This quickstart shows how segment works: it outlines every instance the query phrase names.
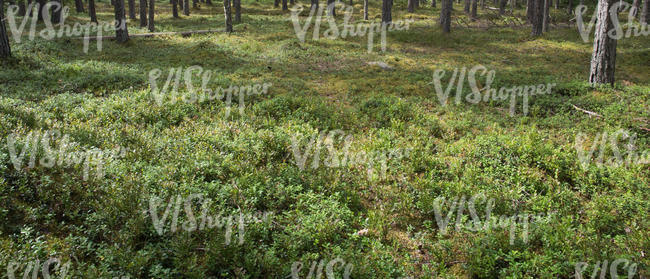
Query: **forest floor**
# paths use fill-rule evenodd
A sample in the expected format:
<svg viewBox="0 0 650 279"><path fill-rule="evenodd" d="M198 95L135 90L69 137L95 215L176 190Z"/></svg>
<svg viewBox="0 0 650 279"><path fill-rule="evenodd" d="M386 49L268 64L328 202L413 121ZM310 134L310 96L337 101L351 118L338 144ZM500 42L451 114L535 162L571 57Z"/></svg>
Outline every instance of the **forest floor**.
<svg viewBox="0 0 650 279"><path fill-rule="evenodd" d="M134 38L125 44L103 39L100 51L92 40L85 54L82 39L64 38L11 41L15 58L3 64L0 73L0 200L0 267L14 267L16 278L29 270L29 263L55 258L71 264L66 274L84 278L127 276L134 278L287 278L302 263L298 278L306 278L313 261L324 260L323 274L331 260L342 259L333 269L337 279L348 271L353 278L573 278L577 266L588 277L600 263L627 260L616 272L650 277L650 167L642 158L617 166L617 159L650 150L650 36L623 38L617 42L616 85L592 88L587 83L593 41L584 42L564 9L550 11L558 25L539 38L530 37L530 27L486 27L490 24L514 25L512 14L501 18L479 7L479 21L471 23L456 3L451 34L443 34L438 25L439 9L423 4L414 14L406 13L406 1L393 5L393 21L412 19L407 30L387 32L387 51L381 52L380 36L375 36L372 51L368 53L367 36L327 39L322 34L330 27L323 21L319 40L312 40L313 28L307 29L305 41L300 43L289 14L271 3L245 0L242 4L242 22L234 25L235 32ZM510 99L470 102L472 89L466 72L461 90L454 78L447 101L439 102L450 83L454 71L481 66L494 73L493 89L554 84L547 94L530 96L526 113L522 96L517 98L511 115ZM193 65L204 69L206 89L268 84L256 94L232 96L232 107L207 95L194 100L183 76L176 96L157 101L149 77L157 72L156 85L161 90L171 69L181 67L182 74ZM224 29L223 3L192 8L190 17L172 18L169 1L156 3L156 32ZM193 201L195 225L181 201L192 194L201 195L204 207L211 215L234 216L230 228L203 226L198 198ZM47 164L48 150L31 151L26 145L53 146L57 159L94 150L118 150L116 155ZM324 140L319 161L308 155L303 169L298 162L310 139ZM268 217L246 223L243 236L237 215L267 211ZM111 6L100 1L97 12L101 23L114 19ZM180 195L180 213L163 214L169 201ZM381 2L370 1L370 20L379 21ZM71 12L67 24L89 22L87 15ZM362 21L362 2L354 1L353 23ZM150 33L133 20L127 25L131 34ZM204 81L196 74L190 82L197 91ZM476 74L479 89L486 85L486 75ZM446 71L439 84L435 78L436 69ZM582 159L592 146L596 148L592 159ZM169 221L180 214L176 232ZM162 234L158 233L157 218L164 220ZM519 23L526 10L515 10ZM75 145L64 147L63 135ZM605 165L598 164L600 149Z"/></svg>

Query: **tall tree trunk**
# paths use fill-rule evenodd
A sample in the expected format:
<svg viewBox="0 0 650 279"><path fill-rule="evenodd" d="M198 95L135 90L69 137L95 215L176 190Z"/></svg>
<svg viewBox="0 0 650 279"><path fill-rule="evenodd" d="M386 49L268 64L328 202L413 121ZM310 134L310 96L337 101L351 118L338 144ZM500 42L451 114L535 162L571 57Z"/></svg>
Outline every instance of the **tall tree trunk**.
<svg viewBox="0 0 650 279"><path fill-rule="evenodd" d="M190 9L189 0L185 0L184 3L183 8L184 14L185 16L189 16L190 14ZM184 0L178 0L182 2Z"/></svg>
<svg viewBox="0 0 650 279"><path fill-rule="evenodd" d="M634 0L632 5L632 9L630 10L631 16L635 18L637 17L639 13L638 12L640 8L640 1L638 0Z"/></svg>
<svg viewBox="0 0 650 279"><path fill-rule="evenodd" d="M573 13L573 2L572 0L568 0L567 7L567 12L569 15Z"/></svg>
<svg viewBox="0 0 650 279"><path fill-rule="evenodd" d="M431 0L431 7L434 8L436 7L436 0Z"/></svg>
<svg viewBox="0 0 650 279"><path fill-rule="evenodd" d="M318 9L319 5L319 1L317 0L311 0L311 5L310 9L314 11L315 13ZM277 3L278 0L276 0Z"/></svg>
<svg viewBox="0 0 650 279"><path fill-rule="evenodd" d="M597 13L598 16L595 28L595 32L593 49L590 72L589 83L593 85L598 84L609 84L613 85L615 80L614 77L615 72L616 52L617 39L608 36L608 32L614 28L611 18L610 10L611 6L618 0L599 0L598 4Z"/></svg>
<svg viewBox="0 0 650 279"><path fill-rule="evenodd" d="M368 5L368 3L369 5L368 0L364 0L363 5L363 10L364 20L368 20L368 7L369 9Z"/></svg>
<svg viewBox="0 0 650 279"><path fill-rule="evenodd" d="M62 0L53 0L50 5L52 5L51 12L52 10L51 21L52 23L56 24L61 23L62 8L63 8Z"/></svg>
<svg viewBox="0 0 650 279"><path fill-rule="evenodd" d="M183 2L184 4L183 0L177 0L177 4L180 12L182 13L183 9Z"/></svg>
<svg viewBox="0 0 650 279"><path fill-rule="evenodd" d="M472 0L471 3L471 20L473 21L477 20L477 12L478 0Z"/></svg>
<svg viewBox="0 0 650 279"><path fill-rule="evenodd" d="M335 17L336 15L335 0L327 0L327 4L328 4L327 8L327 12L328 16L330 16Z"/></svg>
<svg viewBox="0 0 650 279"><path fill-rule="evenodd" d="M467 14L470 14L471 0L465 0L464 12Z"/></svg>
<svg viewBox="0 0 650 279"><path fill-rule="evenodd" d="M81 13L85 12L84 11L83 4L82 0L75 0L75 4L76 12Z"/></svg>
<svg viewBox="0 0 650 279"><path fill-rule="evenodd" d="M199 1L197 0L193 0L192 2L192 6L194 9L198 9L199 8L198 5Z"/></svg>
<svg viewBox="0 0 650 279"><path fill-rule="evenodd" d="M135 2L135 0L128 0L129 12L129 18L132 20L136 20Z"/></svg>
<svg viewBox="0 0 650 279"><path fill-rule="evenodd" d="M644 24L642 23L650 24L650 0L643 0L643 4L640 13L640 23Z"/></svg>
<svg viewBox="0 0 650 279"><path fill-rule="evenodd" d="M205 3L208 5L212 5L212 1L210 0L205 0Z"/></svg>
<svg viewBox="0 0 650 279"><path fill-rule="evenodd" d="M147 26L147 0L139 0L140 8L139 6L140 20L140 27L143 28Z"/></svg>
<svg viewBox="0 0 650 279"><path fill-rule="evenodd" d="M8 33L6 29L5 23L4 6L4 1L0 0L0 58L5 59L11 57L11 49L9 43L9 38Z"/></svg>
<svg viewBox="0 0 650 279"><path fill-rule="evenodd" d="M274 0L274 7L279 7L280 1L281 0Z"/></svg>
<svg viewBox="0 0 650 279"><path fill-rule="evenodd" d="M505 13L506 4L507 4L506 0L500 0L499 5L499 15L504 15Z"/></svg>
<svg viewBox="0 0 650 279"><path fill-rule="evenodd" d="M150 32L154 32L155 30L154 18L155 10L155 0L149 0L148 10L149 14L148 23L148 29Z"/></svg>
<svg viewBox="0 0 650 279"><path fill-rule="evenodd" d="M241 0L233 0L235 11L235 21L236 23L240 23L241 21Z"/></svg>
<svg viewBox="0 0 650 279"><path fill-rule="evenodd" d="M452 0L441 0L441 9L440 22L442 29L444 33L449 33L450 31L451 19L451 13L453 2Z"/></svg>
<svg viewBox="0 0 650 279"><path fill-rule="evenodd" d="M286 0L282 0L282 9L283 11L287 11L288 9L288 1Z"/></svg>
<svg viewBox="0 0 650 279"><path fill-rule="evenodd" d="M45 7L47 3L47 1L45 0L37 0L36 3L38 4L37 8L38 6L37 12L38 10L38 21L42 21L44 17L45 11L46 13Z"/></svg>
<svg viewBox="0 0 650 279"><path fill-rule="evenodd" d="M527 18L527 22L532 24L533 23L534 5L533 1L536 1L534 0L527 0L527 4L526 2L527 7L526 12Z"/></svg>
<svg viewBox="0 0 650 279"><path fill-rule="evenodd" d="M181 0L172 0L172 13L174 18L178 18L179 17L178 12L178 7L177 2L179 1L183 1Z"/></svg>
<svg viewBox="0 0 650 279"><path fill-rule="evenodd" d="M89 14L91 21L91 22L98 23L96 14L95 5L95 1L93 0L89 0L88 3L89 10Z"/></svg>
<svg viewBox="0 0 650 279"><path fill-rule="evenodd" d="M550 11L550 1L552 0L544 0L543 20L542 25L543 32L548 32L549 28L550 20L549 9Z"/></svg>
<svg viewBox="0 0 650 279"><path fill-rule="evenodd" d="M541 36L543 32L544 9L544 0L531 0L531 6L528 8L532 10L532 16L531 21L532 25L532 29L531 36Z"/></svg>
<svg viewBox="0 0 650 279"><path fill-rule="evenodd" d="M414 11L414 0L408 0L407 5L407 10L409 13L413 13Z"/></svg>
<svg viewBox="0 0 650 279"><path fill-rule="evenodd" d="M233 32L232 19L231 8L231 4L230 0L224 0L223 4L224 6L225 22L226 28L226 32Z"/></svg>
<svg viewBox="0 0 650 279"><path fill-rule="evenodd" d="M114 8L115 14L115 20L117 25L116 30L116 40L120 43L126 43L129 39L128 31L126 23L126 18L124 4L124 0L115 0L115 4Z"/></svg>
<svg viewBox="0 0 650 279"><path fill-rule="evenodd" d="M289 0L289 5L293 6L294 4L295 6L295 0ZM349 0L351 1L353 0ZM351 3L350 5L352 5Z"/></svg>
<svg viewBox="0 0 650 279"><path fill-rule="evenodd" d="M382 0L382 22L383 24L387 24L392 23L392 7L393 3L392 0Z"/></svg>
<svg viewBox="0 0 650 279"><path fill-rule="evenodd" d="M18 3L19 8L18 12L18 16L25 16L26 12L26 7L25 2L24 0L20 0Z"/></svg>
<svg viewBox="0 0 650 279"><path fill-rule="evenodd" d="M416 10L417 9L420 7L420 0L414 0L414 4Z"/></svg>

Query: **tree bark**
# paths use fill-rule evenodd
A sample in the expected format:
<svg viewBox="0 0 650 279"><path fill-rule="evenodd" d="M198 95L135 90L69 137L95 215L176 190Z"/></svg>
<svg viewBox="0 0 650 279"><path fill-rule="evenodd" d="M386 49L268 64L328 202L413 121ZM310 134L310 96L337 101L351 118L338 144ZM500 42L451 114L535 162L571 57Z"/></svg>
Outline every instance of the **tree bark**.
<svg viewBox="0 0 650 279"><path fill-rule="evenodd" d="M89 10L89 14L91 21L91 22L98 23L96 14L95 5L95 1L93 0L89 0L88 3Z"/></svg>
<svg viewBox="0 0 650 279"><path fill-rule="evenodd" d="M541 36L543 32L544 9L544 0L531 0L531 5L529 8L532 12L532 16L531 21L532 25L532 29L531 36Z"/></svg>
<svg viewBox="0 0 650 279"><path fill-rule="evenodd" d="M280 1L281 0L274 0L274 7L279 7Z"/></svg>
<svg viewBox="0 0 650 279"><path fill-rule="evenodd" d="M416 10L417 9L420 7L420 0L414 0L414 4Z"/></svg>
<svg viewBox="0 0 650 279"><path fill-rule="evenodd" d="M125 43L129 40L127 27L126 22L126 18L124 6L124 0L115 0L115 6L114 6L116 27L116 38L117 42L121 43Z"/></svg>
<svg viewBox="0 0 650 279"><path fill-rule="evenodd" d="M478 0L472 0L471 7L471 20L473 21L477 20L477 12Z"/></svg>
<svg viewBox="0 0 650 279"><path fill-rule="evenodd" d="M135 20L136 18L135 4L135 0L128 0L129 12L129 17L131 20Z"/></svg>
<svg viewBox="0 0 650 279"><path fill-rule="evenodd" d="M568 0L567 7L567 14L569 14L569 15L573 13L573 2L572 0Z"/></svg>
<svg viewBox="0 0 650 279"><path fill-rule="evenodd" d="M527 0L527 4L526 2L527 8L526 12L527 18L527 22L532 24L533 21L534 5L533 1L536 1L534 0Z"/></svg>
<svg viewBox="0 0 650 279"><path fill-rule="evenodd" d="M499 15L504 15L505 13L506 4L507 4L506 0L500 0L499 5Z"/></svg>
<svg viewBox="0 0 650 279"><path fill-rule="evenodd" d="M615 72L616 53L617 39L610 36L608 36L608 32L614 28L611 18L610 10L611 6L618 0L598 0L597 21L595 28L595 32L593 49L590 72L589 83L593 85L600 84L608 84L613 85L615 80L614 76Z"/></svg>
<svg viewBox="0 0 650 279"><path fill-rule="evenodd" d="M328 16L332 16L334 17L336 16L335 1L336 0L327 0L327 12ZM285 1L287 0L282 0Z"/></svg>
<svg viewBox="0 0 650 279"><path fill-rule="evenodd" d="M47 3L47 1L45 0L37 0L36 3L38 4L37 8L38 6L37 12L38 10L38 21L42 21L44 17L43 18L45 11L46 13L45 7Z"/></svg>
<svg viewBox="0 0 650 279"><path fill-rule="evenodd" d="M62 0L55 0L50 3L55 3L50 5L52 5L51 12L52 10L51 18L51 22L55 24L61 23L61 18L63 5Z"/></svg>
<svg viewBox="0 0 650 279"><path fill-rule="evenodd" d="M363 5L364 13L363 11L364 16L364 20L368 20L368 7L369 9L368 5L368 3L369 5L368 0L364 0Z"/></svg>
<svg viewBox="0 0 650 279"><path fill-rule="evenodd" d="M464 12L467 14L470 14L471 0L465 0Z"/></svg>
<svg viewBox="0 0 650 279"><path fill-rule="evenodd" d="M75 0L75 4L76 12L81 13L85 12L84 11L83 4L82 0Z"/></svg>
<svg viewBox="0 0 650 279"><path fill-rule="evenodd" d="M640 23L644 24L642 23L650 24L650 5L649 0L643 0L643 4L640 13Z"/></svg>
<svg viewBox="0 0 650 279"><path fill-rule="evenodd" d="M295 0L289 0L289 5L293 6L295 4ZM349 0L351 1L353 0ZM350 5L352 5L351 3Z"/></svg>
<svg viewBox="0 0 650 279"><path fill-rule="evenodd" d="M185 0L183 6L184 15L187 16L191 15L190 14L190 9L189 0ZM180 0L178 1L182 1L184 0Z"/></svg>
<svg viewBox="0 0 650 279"><path fill-rule="evenodd" d="M7 32L5 24L4 5L4 1L0 0L0 58L5 59L11 57L11 48L10 48L8 32Z"/></svg>
<svg viewBox="0 0 650 279"><path fill-rule="evenodd" d="M148 29L150 32L154 32L155 30L154 18L155 10L155 0L149 0L148 10L149 14L148 23Z"/></svg>
<svg viewBox="0 0 650 279"><path fill-rule="evenodd" d="M288 1L286 0L282 0L282 9L283 11L287 11L288 9Z"/></svg>
<svg viewBox="0 0 650 279"><path fill-rule="evenodd" d="M26 12L26 7L25 2L24 0L20 0L18 3L19 8L18 12L18 16L25 16Z"/></svg>
<svg viewBox="0 0 650 279"><path fill-rule="evenodd" d="M392 7L393 3L392 0L382 0L382 22L383 24L387 24L392 23Z"/></svg>
<svg viewBox="0 0 650 279"><path fill-rule="evenodd" d="M453 2L452 0L441 0L441 9L440 22L442 29L444 33L449 33L450 31L451 19L451 13Z"/></svg>
<svg viewBox="0 0 650 279"><path fill-rule="evenodd" d="M199 8L198 5L199 1L197 0L193 0L192 2L192 6L194 9L198 9Z"/></svg>
<svg viewBox="0 0 650 279"><path fill-rule="evenodd" d="M172 0L172 13L174 18L178 18L179 17L178 12L178 7L177 2L179 1L183 1L181 0Z"/></svg>
<svg viewBox="0 0 650 279"><path fill-rule="evenodd" d="M639 13L638 12L640 8L640 1L638 0L634 0L632 5L632 9L630 10L631 16L635 18L637 17Z"/></svg>
<svg viewBox="0 0 650 279"><path fill-rule="evenodd" d="M235 21L236 23L240 23L241 21L241 0L233 0L235 11Z"/></svg>
<svg viewBox="0 0 650 279"><path fill-rule="evenodd" d="M431 7L434 8L436 7L436 0L431 0Z"/></svg>
<svg viewBox="0 0 650 279"><path fill-rule="evenodd" d="M549 14L550 6L550 1L552 0L544 0L544 1L543 20L542 25L543 32L548 32L549 28L549 23L550 18Z"/></svg>
<svg viewBox="0 0 650 279"><path fill-rule="evenodd" d="M414 11L414 0L408 0L407 5L407 10L409 13L413 13Z"/></svg>
<svg viewBox="0 0 650 279"><path fill-rule="evenodd" d="M226 32L233 32L232 19L231 8L231 4L230 0L224 0L223 4L224 6L225 22L226 28ZM283 0L285 1L287 0Z"/></svg>
<svg viewBox="0 0 650 279"><path fill-rule="evenodd" d="M319 5L319 1L317 0L311 0L311 5L310 9L314 11L315 13L318 9ZM276 0L277 3L278 0Z"/></svg>
<svg viewBox="0 0 650 279"><path fill-rule="evenodd" d="M143 28L147 26L147 0L141 0L139 1L140 7L139 6L140 19L140 27Z"/></svg>
<svg viewBox="0 0 650 279"><path fill-rule="evenodd" d="M208 5L212 5L212 1L210 0L205 0L205 3Z"/></svg>

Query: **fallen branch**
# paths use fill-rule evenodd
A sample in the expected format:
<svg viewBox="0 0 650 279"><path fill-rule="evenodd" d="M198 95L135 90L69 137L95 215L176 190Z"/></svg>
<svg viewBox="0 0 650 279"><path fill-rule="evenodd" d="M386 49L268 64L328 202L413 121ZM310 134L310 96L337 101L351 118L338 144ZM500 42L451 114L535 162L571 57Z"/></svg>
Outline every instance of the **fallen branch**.
<svg viewBox="0 0 650 279"><path fill-rule="evenodd" d="M198 30L196 31L191 31L169 32L148 33L136 34L130 34L129 36L130 38L135 37L148 37L163 36L180 35L184 37L190 36L194 34L201 34L212 33L225 32L225 30ZM105 40L111 40L115 39L115 36L104 36L100 37L89 35L87 39L92 40L98 40L96 39ZM87 37L74 37L77 39L85 39Z"/></svg>
<svg viewBox="0 0 650 279"><path fill-rule="evenodd" d="M588 114L592 116L598 117L601 118L604 116L597 114L597 113L586 110L583 109L576 106L572 104L571 104L575 109Z"/></svg>

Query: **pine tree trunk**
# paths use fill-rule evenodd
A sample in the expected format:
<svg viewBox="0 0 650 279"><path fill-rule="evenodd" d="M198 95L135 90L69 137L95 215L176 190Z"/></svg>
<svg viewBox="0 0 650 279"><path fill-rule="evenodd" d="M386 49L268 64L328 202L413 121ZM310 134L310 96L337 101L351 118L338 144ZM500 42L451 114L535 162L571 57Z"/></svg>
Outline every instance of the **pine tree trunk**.
<svg viewBox="0 0 650 279"><path fill-rule="evenodd" d="M18 4L19 8L18 12L18 16L25 16L26 12L26 7L25 2L24 0L20 0Z"/></svg>
<svg viewBox="0 0 650 279"><path fill-rule="evenodd" d="M630 11L632 17L636 18L637 17L639 13L638 12L640 8L640 1L638 0L634 0L632 6L633 7Z"/></svg>
<svg viewBox="0 0 650 279"><path fill-rule="evenodd" d="M183 8L184 14L185 16L189 16L190 14L190 9L189 0L185 0L184 3ZM182 1L184 0L180 0L178 1Z"/></svg>
<svg viewBox="0 0 650 279"><path fill-rule="evenodd" d="M182 13L183 9L183 0L177 0L177 3L179 11Z"/></svg>
<svg viewBox="0 0 650 279"><path fill-rule="evenodd" d="M532 12L532 16L531 21L532 25L532 29L531 36L541 36L543 32L544 9L544 0L531 0L531 5L529 8Z"/></svg>
<svg viewBox="0 0 650 279"><path fill-rule="evenodd" d="M114 8L115 14L115 20L117 25L116 30L116 40L120 43L126 43L129 39L128 31L126 23L126 18L124 4L124 0L115 0L115 4Z"/></svg>
<svg viewBox="0 0 650 279"><path fill-rule="evenodd" d="M149 14L148 23L148 29L150 32L154 32L155 30L154 18L155 10L155 0L149 0L148 10Z"/></svg>
<svg viewBox="0 0 650 279"><path fill-rule="evenodd" d="M543 20L542 24L543 26L542 28L543 32L548 32L550 21L549 23L550 18L549 14L550 6L550 1L552 0L544 0Z"/></svg>
<svg viewBox="0 0 650 279"><path fill-rule="evenodd" d="M417 9L420 7L420 0L414 0L414 4L416 10Z"/></svg>
<svg viewBox="0 0 650 279"><path fill-rule="evenodd" d="M37 12L38 10L38 21L42 21L44 17L43 18L45 11L46 13L45 6L47 3L47 1L45 0L37 0L38 7Z"/></svg>
<svg viewBox="0 0 650 279"><path fill-rule="evenodd" d="M593 85L598 84L609 84L613 85L615 80L614 78L615 70L617 39L608 36L608 32L614 28L611 18L610 8L617 0L599 0L597 14L598 15L596 24L590 74L589 83Z"/></svg>
<svg viewBox="0 0 650 279"><path fill-rule="evenodd" d="M0 0L0 57L1 59L5 59L11 57L11 49L9 43L9 38L8 33L6 29L5 23L4 6L4 1Z"/></svg>
<svg viewBox="0 0 650 279"><path fill-rule="evenodd" d="M75 0L75 4L76 12L81 13L85 12L84 11L83 4L82 0Z"/></svg>
<svg viewBox="0 0 650 279"><path fill-rule="evenodd" d="M241 0L233 0L235 11L235 21L236 23L240 23L241 21Z"/></svg>
<svg viewBox="0 0 650 279"><path fill-rule="evenodd" d="M440 22L442 29L444 33L449 33L450 31L451 19L451 13L453 2L452 0L441 0L441 9Z"/></svg>
<svg viewBox="0 0 650 279"><path fill-rule="evenodd" d="M464 12L467 14L470 14L471 0L465 0Z"/></svg>
<svg viewBox="0 0 650 279"><path fill-rule="evenodd" d="M431 7L434 8L436 7L436 0L431 0Z"/></svg>
<svg viewBox="0 0 650 279"><path fill-rule="evenodd" d="M471 17L472 21L478 20L477 19L477 12L478 0L472 0L471 7Z"/></svg>
<svg viewBox="0 0 650 279"><path fill-rule="evenodd" d="M91 22L98 23L96 14L95 5L95 1L93 0L89 0L88 3L89 10L89 14L91 21Z"/></svg>
<svg viewBox="0 0 650 279"><path fill-rule="evenodd" d="M282 9L283 11L287 11L288 9L288 0L282 0Z"/></svg>
<svg viewBox="0 0 650 279"><path fill-rule="evenodd" d="M534 11L533 7L534 3L532 2L536 0L527 0L527 4L526 2L527 7L526 12L527 18L527 22L532 24L533 20L533 15Z"/></svg>
<svg viewBox="0 0 650 279"><path fill-rule="evenodd" d="M649 2L650 0L643 0L643 4L640 13L640 23L644 24L642 23L650 24L650 4Z"/></svg>
<svg viewBox="0 0 650 279"><path fill-rule="evenodd" d="M382 0L382 23L383 23L387 24L392 23L392 4L393 4L392 0Z"/></svg>
<svg viewBox="0 0 650 279"><path fill-rule="evenodd" d="M179 17L178 12L178 7L177 2L179 1L183 1L181 0L172 0L172 13L174 18L178 18Z"/></svg>
<svg viewBox="0 0 650 279"><path fill-rule="evenodd" d="M407 5L407 10L409 13L413 13L414 11L414 0L408 0Z"/></svg>
<svg viewBox="0 0 650 279"><path fill-rule="evenodd" d="M280 1L281 0L274 0L274 7L279 7Z"/></svg>
<svg viewBox="0 0 650 279"><path fill-rule="evenodd" d="M363 10L364 18L364 20L368 20L368 7L369 9L368 5L368 3L369 5L368 0L364 0L363 5L364 12Z"/></svg>
<svg viewBox="0 0 650 279"><path fill-rule="evenodd" d="M504 15L505 13L506 4L507 4L506 0L500 0L499 5L499 15Z"/></svg>
<svg viewBox="0 0 650 279"><path fill-rule="evenodd" d="M132 20L136 20L135 2L135 0L128 0L129 12L129 18Z"/></svg>
<svg viewBox="0 0 650 279"><path fill-rule="evenodd" d="M139 6L140 19L140 27L143 28L147 26L147 0L141 0L139 1L140 7Z"/></svg>
<svg viewBox="0 0 650 279"><path fill-rule="evenodd" d="M230 0L224 0L223 4L224 6L225 22L226 28L226 32L233 32L232 19L231 8L231 4Z"/></svg>

